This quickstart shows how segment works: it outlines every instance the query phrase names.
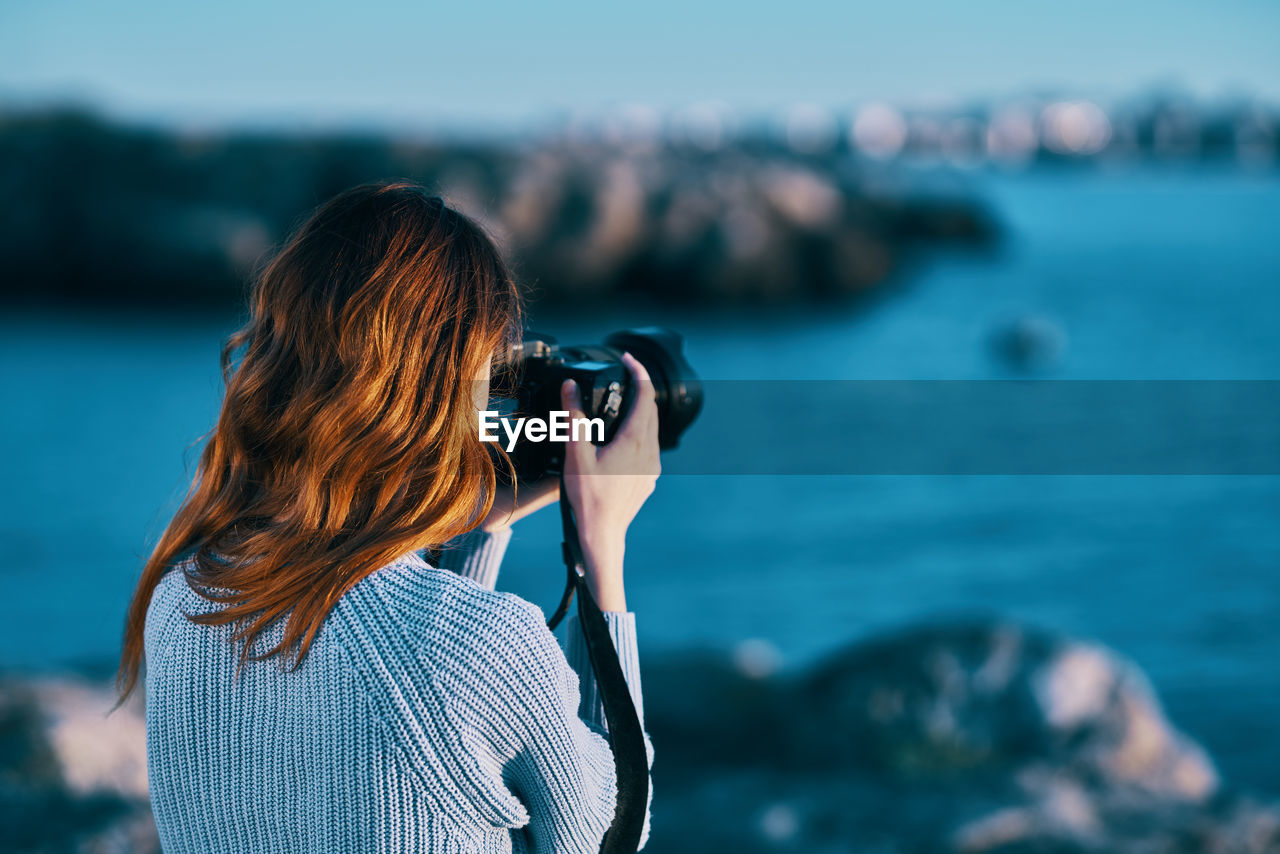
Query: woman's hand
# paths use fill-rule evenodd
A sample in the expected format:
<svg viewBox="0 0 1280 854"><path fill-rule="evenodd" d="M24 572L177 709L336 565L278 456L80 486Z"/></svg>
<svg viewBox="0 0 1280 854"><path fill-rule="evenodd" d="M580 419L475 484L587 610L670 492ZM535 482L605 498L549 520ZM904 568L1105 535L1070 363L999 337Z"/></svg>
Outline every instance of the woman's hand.
<svg viewBox="0 0 1280 854"><path fill-rule="evenodd" d="M567 443L564 470L564 484L576 517L585 561L586 581L602 611L626 611L623 583L623 562L626 530L653 491L660 471L658 439L658 414L652 384L644 366L627 352L622 360L631 375L636 394L629 410L611 441L602 447L584 439ZM561 388L562 406L570 411L570 419L584 417L579 390L570 379Z"/></svg>

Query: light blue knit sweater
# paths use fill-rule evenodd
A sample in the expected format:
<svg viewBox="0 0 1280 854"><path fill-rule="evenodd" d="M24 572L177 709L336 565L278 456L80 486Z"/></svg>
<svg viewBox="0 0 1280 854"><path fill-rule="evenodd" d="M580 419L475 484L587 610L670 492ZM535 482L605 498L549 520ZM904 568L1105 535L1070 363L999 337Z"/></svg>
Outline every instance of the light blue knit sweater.
<svg viewBox="0 0 1280 854"><path fill-rule="evenodd" d="M435 567L411 553L359 582L333 609L300 669L286 673L276 661L248 663L237 678L237 652L229 641L231 628L198 626L182 616L217 607L191 590L180 571L167 574L152 598L146 621L146 721L152 805L165 852L344 854L348 852L596 852L614 813L616 782L603 716L579 627L570 617L563 652L534 604L492 590L510 532L491 535L475 532L454 541ZM638 710L643 710L632 613L605 614Z"/></svg>

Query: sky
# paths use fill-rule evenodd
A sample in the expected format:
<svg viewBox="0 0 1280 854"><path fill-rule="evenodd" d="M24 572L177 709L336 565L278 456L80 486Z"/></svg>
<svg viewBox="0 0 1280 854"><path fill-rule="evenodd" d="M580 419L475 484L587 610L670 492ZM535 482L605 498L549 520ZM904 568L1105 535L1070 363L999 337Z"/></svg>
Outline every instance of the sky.
<svg viewBox="0 0 1280 854"><path fill-rule="evenodd" d="M874 99L910 106L1050 92L1106 99L1174 86L1204 98L1248 94L1280 102L1280 2L1272 0L1082 0L882 0L878 2L659 0L628 4L499 2L425 3L234 0L201 4L164 0L0 0L0 104L72 100L120 117L183 124L516 127L558 116L643 104L667 111L713 102L745 115L764 115L803 102L837 110Z"/></svg>

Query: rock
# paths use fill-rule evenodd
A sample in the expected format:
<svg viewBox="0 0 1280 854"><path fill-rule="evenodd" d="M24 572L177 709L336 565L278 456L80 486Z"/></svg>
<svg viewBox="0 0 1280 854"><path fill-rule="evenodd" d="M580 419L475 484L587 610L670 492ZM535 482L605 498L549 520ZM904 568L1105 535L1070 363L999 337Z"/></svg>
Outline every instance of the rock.
<svg viewBox="0 0 1280 854"><path fill-rule="evenodd" d="M706 653L646 669L646 719L661 758L655 765L654 845L662 851L1034 852L1189 851L1259 852L1280 850L1280 806L1256 803L1224 789L1206 752L1169 722L1147 680L1135 666L1103 647L999 621L975 620L919 626L851 645L802 673L752 677L729 661Z"/></svg>
<svg viewBox="0 0 1280 854"><path fill-rule="evenodd" d="M1253 800L1223 785L1205 752L1169 722L1148 682L1134 665L1101 646L995 620L929 623L853 644L800 672L777 671L778 653L762 641L743 642L728 655L700 652L645 662L646 723L657 746L651 850L666 852L904 852L972 854L1147 852L1212 852L1246 854L1280 851L1280 805ZM0 837L9 852L157 852L158 845L146 798L144 723L136 701L106 717L114 697L108 688L79 678L0 678Z"/></svg>
<svg viewBox="0 0 1280 854"><path fill-rule="evenodd" d="M1066 335L1060 326L1051 319L1036 315L1023 315L997 325L988 339L992 356L1008 369L1020 372L1042 371L1054 368L1062 361L1066 350Z"/></svg>
<svg viewBox="0 0 1280 854"><path fill-rule="evenodd" d="M800 738L794 749L814 764L838 767L854 763L890 774L941 774L1017 766L1036 760L1107 785L1134 785L1163 796L1202 801L1218 787L1217 774L1205 753L1173 728L1165 718L1153 691L1138 669L1102 647L1000 623L974 622L926 626L860 644L832 657L800 681L797 700L808 709L809 733L820 731L836 735L816 741Z"/></svg>
<svg viewBox="0 0 1280 854"><path fill-rule="evenodd" d="M19 677L11 675L0 678L0 835L6 851L21 852L96 854L146 854L160 850L149 808L146 772L145 725L137 698L109 715L115 699L110 687L74 677Z"/></svg>
<svg viewBox="0 0 1280 854"><path fill-rule="evenodd" d="M536 299L579 306L614 304L622 296L649 302L713 305L862 299L934 247L988 247L1000 233L991 211L976 199L923 197L920 192L892 186L873 191L866 173L839 152L803 157L768 141L738 140L715 153L676 144L636 147L610 140L535 139L521 144L415 142L323 135L308 138L216 135L200 138L114 125L80 112L0 115L0 162L0 206L21 214L0 235L0 300L78 302L144 307L232 307L242 299L245 278L268 247L278 242L316 202L358 183L399 175L421 182L485 225L512 258L520 280Z"/></svg>

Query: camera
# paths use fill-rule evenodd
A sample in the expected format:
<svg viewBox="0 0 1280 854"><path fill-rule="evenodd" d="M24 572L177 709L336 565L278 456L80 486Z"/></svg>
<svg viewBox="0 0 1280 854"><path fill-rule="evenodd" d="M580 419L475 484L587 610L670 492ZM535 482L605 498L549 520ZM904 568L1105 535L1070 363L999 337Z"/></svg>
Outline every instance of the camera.
<svg viewBox="0 0 1280 854"><path fill-rule="evenodd" d="M702 384L683 354L683 338L677 332L658 327L647 327L614 332L602 344L562 346L551 336L529 333L515 346L508 367L495 378L495 389L507 389L510 396L496 403L504 416L548 418L551 412L562 410L560 388L565 379L573 379L579 388L585 416L603 420L605 444L612 438L635 396L634 382L620 357L628 351L648 370L656 397L659 420L659 447L664 450L676 447L680 437L696 418L703 404ZM562 473L565 447L561 442L519 440L510 456L520 482Z"/></svg>

